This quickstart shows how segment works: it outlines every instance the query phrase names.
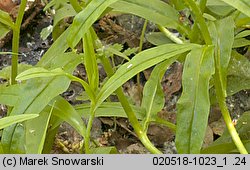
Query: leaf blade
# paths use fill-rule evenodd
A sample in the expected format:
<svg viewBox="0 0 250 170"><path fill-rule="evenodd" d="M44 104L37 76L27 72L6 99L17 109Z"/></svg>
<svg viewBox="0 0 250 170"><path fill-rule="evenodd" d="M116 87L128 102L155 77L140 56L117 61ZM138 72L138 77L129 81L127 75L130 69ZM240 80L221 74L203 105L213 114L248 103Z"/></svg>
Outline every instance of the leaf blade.
<svg viewBox="0 0 250 170"><path fill-rule="evenodd" d="M145 69L150 67L160 62L180 54L190 50L196 47L200 46L196 44L165 44L167 45L162 45L157 47L146 50L140 53L135 56L128 62L119 68L116 72L104 85L100 91L97 96L96 108L111 94L118 88L128 80L138 73Z"/></svg>
<svg viewBox="0 0 250 170"><path fill-rule="evenodd" d="M29 114L25 115L21 115L11 116L5 117L0 119L0 129L2 129L16 123L22 122L30 119L35 119L33 118L40 116L37 114Z"/></svg>
<svg viewBox="0 0 250 170"><path fill-rule="evenodd" d="M202 145L206 130L209 112L210 105L209 98L209 81L211 77L214 72L213 61L213 47L203 47L205 48L195 49L190 52L186 59L184 67L182 84L183 82L183 91L181 97L177 103L177 119L176 140L176 146L179 153L199 153Z"/></svg>

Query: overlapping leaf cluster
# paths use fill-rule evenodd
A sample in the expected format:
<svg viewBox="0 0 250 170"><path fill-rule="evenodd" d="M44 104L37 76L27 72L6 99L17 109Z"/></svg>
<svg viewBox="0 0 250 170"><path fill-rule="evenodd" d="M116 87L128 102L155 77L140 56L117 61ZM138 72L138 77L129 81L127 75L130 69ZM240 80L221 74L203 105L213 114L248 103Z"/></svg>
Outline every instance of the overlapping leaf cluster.
<svg viewBox="0 0 250 170"><path fill-rule="evenodd" d="M55 133L62 122L66 121L82 135L84 139L83 152L88 153L102 153L113 152L113 148L95 148L91 145L90 134L94 117L102 116L127 117L138 137L147 149L153 153L161 153L150 141L147 136L148 125L153 122L167 126L176 132L176 146L179 153L228 153L236 149L243 154L250 150L249 146L249 135L243 135L250 129L241 122L249 121L249 112L244 115L236 128L239 133L239 137L232 123L224 98L241 90L250 88L249 72L250 73L249 60L243 55L238 53L236 49L240 47L248 48L249 40L245 38L250 35L250 31L245 29L250 22L250 0L244 0L233 1L229 0L172 0L168 3L158 0L151 0L146 3L142 0L94 0L80 3L76 0L65 1L51 0L46 9L53 7L56 11L53 28L53 37L55 41L36 66L15 65L10 69L6 68L0 71L0 76L10 81L10 85L0 85L0 103L8 106L8 116L0 120L0 126L3 130L0 145L0 151L4 153L50 153ZM147 36L149 41L157 46L140 52L117 69L111 66L108 56L98 51L102 46L92 26L95 21L108 12L128 13L142 17L158 25L162 33L154 33ZM182 81L183 88L181 97L177 104L177 124L175 125L158 117L157 113L164 107L164 96L160 82L167 68L178 59L184 66ZM207 126L210 107L210 96L209 89L215 88L217 101L229 130L221 138L206 149L202 150L202 145ZM129 103L121 88L124 83L140 72L155 65L149 79L144 87L141 107L134 106ZM89 99L89 103L75 106L70 105L60 94L67 90L71 81L76 81L82 84ZM13 42L17 43L23 11L20 7L19 17L14 24L6 12L0 11L0 37L3 37L11 29L15 32ZM71 74L79 63L85 64L88 82L83 80ZM99 77L98 62L103 65L108 77L104 85L100 86ZM74 16L73 23L66 29L61 27L63 19L70 16ZM107 98L114 93L118 96L119 102L110 102ZM13 61L17 62L18 45L13 48ZM80 43L83 47L83 52L77 53L76 46ZM125 54L115 51L115 54L119 54L124 58L129 59ZM178 36L171 33L169 29L178 31ZM88 119L88 124L83 123L82 116ZM21 6L25 6L26 1L22 1Z"/></svg>

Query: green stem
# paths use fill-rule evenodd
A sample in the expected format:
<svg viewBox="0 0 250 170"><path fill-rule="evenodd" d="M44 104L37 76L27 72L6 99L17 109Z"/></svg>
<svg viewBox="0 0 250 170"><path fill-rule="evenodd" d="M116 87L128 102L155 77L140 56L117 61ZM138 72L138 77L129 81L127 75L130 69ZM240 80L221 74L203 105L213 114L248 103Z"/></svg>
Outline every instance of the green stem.
<svg viewBox="0 0 250 170"><path fill-rule="evenodd" d="M95 101L95 95L94 91L93 91L88 83L81 79L77 77L67 73L64 74L72 80L70 81L75 81L81 83L81 84L90 98L91 101Z"/></svg>
<svg viewBox="0 0 250 170"><path fill-rule="evenodd" d="M192 32L191 30L190 37L190 42L193 43L197 43L199 40L200 31L198 25L196 21L193 25Z"/></svg>
<svg viewBox="0 0 250 170"><path fill-rule="evenodd" d="M167 29L165 27L158 25L159 30L167 37L171 40L177 44L183 44L183 41L177 37Z"/></svg>
<svg viewBox="0 0 250 170"><path fill-rule="evenodd" d="M241 154L248 154L248 153L241 140L233 124L231 119L230 114L226 105L225 99L225 95L222 89L223 89L221 83L219 75L219 71L220 70L216 69L215 76L215 86L216 94L220 108L221 112L227 127L230 134L236 146Z"/></svg>
<svg viewBox="0 0 250 170"><path fill-rule="evenodd" d="M93 121L95 117L95 113L93 107L94 109L95 103L91 102L91 106L90 115L87 126L86 135L84 140L85 144L84 147L85 145L85 152L86 154L90 154L90 140L91 130L93 123Z"/></svg>
<svg viewBox="0 0 250 170"><path fill-rule="evenodd" d="M199 4L201 12L203 13L206 7L207 0L200 0L200 3Z"/></svg>
<svg viewBox="0 0 250 170"><path fill-rule="evenodd" d="M139 53L142 51L144 39L147 26L148 22L148 20L145 20L142 31L140 38L140 40L138 52ZM141 84L140 81L140 73L138 73L137 76L137 83L138 87L139 101L140 103L138 104L141 104L142 98L142 89L140 85Z"/></svg>
<svg viewBox="0 0 250 170"><path fill-rule="evenodd" d="M206 44L208 45L212 45L212 40L209 33L208 28L207 26L204 18L201 11L198 6L195 2L196 1L190 0L184 0L190 7L195 16L198 23L200 27L202 35L204 39Z"/></svg>
<svg viewBox="0 0 250 170"><path fill-rule="evenodd" d="M147 26L148 22L148 20L145 20L142 31L140 38L140 40L138 52L141 52L142 51L144 39Z"/></svg>
<svg viewBox="0 0 250 170"><path fill-rule="evenodd" d="M70 3L76 12L79 13L82 9L82 8L79 3L78 0L70 0Z"/></svg>
<svg viewBox="0 0 250 170"><path fill-rule="evenodd" d="M176 132L176 125L168 121L167 121L164 119L157 117L154 121L155 123L164 125L165 126L169 128L175 132Z"/></svg>
<svg viewBox="0 0 250 170"><path fill-rule="evenodd" d="M17 56L19 49L19 45L20 31L21 25L23 18L26 6L27 0L22 0L20 5L18 14L13 31L12 51L13 53L12 57L11 72L11 76L10 83L11 85L16 84L16 80L15 79L17 75L18 71L18 54Z"/></svg>
<svg viewBox="0 0 250 170"><path fill-rule="evenodd" d="M160 154L161 152L152 144L148 138L146 133L143 132L142 128L133 111L130 105L123 92L121 87L116 90L116 93L121 104L124 109L131 124L134 129L135 132L142 143L151 153ZM101 57L101 60L105 70L107 73L108 77L111 77L114 73L114 72L108 58L104 57Z"/></svg>

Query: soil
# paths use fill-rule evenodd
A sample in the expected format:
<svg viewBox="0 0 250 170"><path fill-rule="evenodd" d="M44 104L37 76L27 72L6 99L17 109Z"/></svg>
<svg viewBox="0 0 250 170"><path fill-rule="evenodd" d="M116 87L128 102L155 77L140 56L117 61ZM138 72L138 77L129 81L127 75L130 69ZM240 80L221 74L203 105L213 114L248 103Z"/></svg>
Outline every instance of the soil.
<svg viewBox="0 0 250 170"><path fill-rule="evenodd" d="M149 153L139 141L134 132L127 119L121 118L96 118L92 130L92 139L98 141L101 146L115 146L120 153ZM95 23L94 27L98 35L105 44L110 44L119 43L124 45L124 48L131 48L139 46L140 35L144 21L143 19L132 15L111 16L107 15ZM53 42L51 35L45 40L40 39L40 33L42 29L52 24L52 18L42 11L39 11L33 19L29 21L26 28L21 31L20 53L19 62L34 65L37 63ZM177 61L167 70L162 81L162 86L165 96L165 106L163 110L158 113L160 117L170 121L176 124L176 103L180 96L182 88L181 86L182 64ZM68 123L63 123L60 127L56 136L53 148L52 153L80 153L83 142L82 138ZM174 133L167 127L151 124L148 131L148 135L151 141L161 150L165 153L177 153L174 141ZM250 110L250 90L245 90L227 98L227 103L233 119L237 119L244 112ZM206 138L204 142L204 146L209 145L217 136L223 134L224 126L218 106L213 106L211 110ZM82 102L76 99L84 89L77 83L72 83L67 91L61 95L72 104L78 104ZM135 79L132 79L123 86L125 94L138 105L141 103L138 102L139 94L139 89ZM5 67L11 65L11 55L4 55L0 57L0 70ZM143 87L153 69L151 67L140 74L141 82L140 87ZM86 77L85 69L83 65L79 65L75 71L74 74L82 78ZM8 39L0 51L11 51L11 39ZM156 26L150 22L146 32L151 32L157 30ZM0 116L3 117L6 113L6 107L0 104ZM101 80L103 80L106 75L101 65L100 68ZM145 40L143 50L153 46Z"/></svg>

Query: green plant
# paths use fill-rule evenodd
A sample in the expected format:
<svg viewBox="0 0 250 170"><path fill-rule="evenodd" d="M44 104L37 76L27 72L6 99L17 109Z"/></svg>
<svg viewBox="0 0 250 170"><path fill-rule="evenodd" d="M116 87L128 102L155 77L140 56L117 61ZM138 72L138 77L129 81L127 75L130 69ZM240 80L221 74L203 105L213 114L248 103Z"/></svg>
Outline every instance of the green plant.
<svg viewBox="0 0 250 170"><path fill-rule="evenodd" d="M26 1L22 1L19 15L15 25L1 10L0 21L14 30L13 38L13 59L10 86L1 86L0 103L4 104L9 106L8 117L25 114L39 114L39 117L34 118L21 123L15 124L4 128L1 140L1 146L4 153L46 153L50 152L54 136L60 124L65 120L84 137L84 144L83 153L100 153L91 143L90 134L94 117L103 116L127 117L133 127L136 134L145 147L152 153L161 153L150 141L147 136L148 125L152 122L162 124L176 131L176 144L178 153L213 153L217 147L228 146L223 152L228 153L237 148L240 153L246 154L249 149L249 138L240 139L248 128L241 124L235 127L232 123L225 101L226 95L231 95L243 89L249 89L249 61L237 52L235 48L249 45L249 41L243 38L249 35L249 31L241 31L250 25L250 3L246 0L233 1L229 0L201 0L197 1L191 0L171 0L168 4L158 0L152 0L147 3L141 0L93 0L79 4L77 0L70 0L70 4L65 1L52 0L47 6L47 8L54 6L57 10L55 18L57 19L53 27L53 35L56 40L35 67L26 70L17 76L17 66L18 42L23 11ZM110 11L134 14L156 23L163 34L151 34L151 42L158 46L141 51L130 60L122 65L117 69L113 67L105 51L99 50L103 47L91 25L99 18ZM156 114L164 107L164 98L160 82L166 69L176 60L183 62L184 66L182 83L183 87L182 95L178 102L177 121L176 125L159 118ZM201 148L207 125L210 105L210 95L208 91L215 87L216 97L228 130L220 140L204 150ZM133 106L129 103L122 90L122 85L131 78L140 72L152 66L155 66L143 90L142 102L140 107ZM72 107L64 98L57 96L67 89L71 81L79 81L84 88L89 98L89 103ZM88 81L83 80L72 75L73 70L79 63L83 63L86 69ZM97 59L103 65L108 77L104 85L100 87ZM62 19L69 16L74 16L73 23L65 30L59 30L58 25ZM106 100L114 92L120 101L115 103ZM78 53L75 48L80 41L85 51ZM244 85L236 88L239 77L243 77ZM170 28L178 31L181 36L177 37L168 30ZM80 117L84 115L89 120L86 126ZM180 16L179 11L186 11L186 16ZM242 119L250 119L247 112ZM193 23L187 22L190 16ZM15 84L15 79L22 83ZM111 111L116 108L117 114ZM242 133L236 133L236 128ZM243 62L237 66L238 61ZM113 149L107 149L107 153Z"/></svg>

